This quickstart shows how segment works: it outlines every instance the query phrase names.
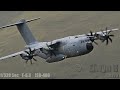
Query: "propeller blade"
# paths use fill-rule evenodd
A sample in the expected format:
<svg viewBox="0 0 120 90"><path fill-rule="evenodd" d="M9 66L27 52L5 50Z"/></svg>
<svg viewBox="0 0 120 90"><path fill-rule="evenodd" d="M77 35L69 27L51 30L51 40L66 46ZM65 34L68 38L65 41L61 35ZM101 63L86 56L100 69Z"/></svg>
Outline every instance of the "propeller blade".
<svg viewBox="0 0 120 90"><path fill-rule="evenodd" d="M104 30L101 30L102 34L106 34L102 31Z"/></svg>
<svg viewBox="0 0 120 90"><path fill-rule="evenodd" d="M102 42L106 41L104 40L106 39L102 40Z"/></svg>
<svg viewBox="0 0 120 90"><path fill-rule="evenodd" d="M104 35L102 41L101 39L102 42L106 41L106 45L108 45L110 39L111 44L113 40L109 37L113 37L115 36L109 33L113 32L111 31L112 30L108 31L108 27L105 28L106 31L104 32L105 31L101 31Z"/></svg>
<svg viewBox="0 0 120 90"><path fill-rule="evenodd" d="M34 61L38 61L34 58L33 59Z"/></svg>
<svg viewBox="0 0 120 90"><path fill-rule="evenodd" d="M94 36L97 37L98 37L98 34L95 32Z"/></svg>
<svg viewBox="0 0 120 90"><path fill-rule="evenodd" d="M108 27L106 27L106 30L108 30Z"/></svg>
<svg viewBox="0 0 120 90"><path fill-rule="evenodd" d="M86 34L86 36L91 36L87 34Z"/></svg>
<svg viewBox="0 0 120 90"><path fill-rule="evenodd" d="M32 60L30 60L30 61L32 65Z"/></svg>
<svg viewBox="0 0 120 90"><path fill-rule="evenodd" d="M93 32L91 30L90 32L91 36L93 36Z"/></svg>
<svg viewBox="0 0 120 90"><path fill-rule="evenodd" d="M113 31L109 31L108 34L109 34Z"/></svg>
<svg viewBox="0 0 120 90"><path fill-rule="evenodd" d="M28 60L26 60L26 64L30 59L31 65L32 63L32 58L34 61L38 61L34 58L33 58L35 55L34 56L35 48L32 52L31 48L27 48L29 49L29 52L27 51L24 52L28 54L28 56L25 56L29 59Z"/></svg>
<svg viewBox="0 0 120 90"><path fill-rule="evenodd" d="M34 57L35 55L34 54L36 50L34 49L35 50L31 51L31 53Z"/></svg>
<svg viewBox="0 0 120 90"><path fill-rule="evenodd" d="M26 65L28 61L29 60L26 60Z"/></svg>
<svg viewBox="0 0 120 90"><path fill-rule="evenodd" d="M98 45L98 43L94 41L95 44Z"/></svg>
<svg viewBox="0 0 120 90"><path fill-rule="evenodd" d="M106 43L106 45L108 45L108 41L109 42L107 38Z"/></svg>
<svg viewBox="0 0 120 90"><path fill-rule="evenodd" d="M50 50L51 50L48 44L46 42L46 44L49 49Z"/></svg>
<svg viewBox="0 0 120 90"><path fill-rule="evenodd" d="M30 55L32 52L31 47L30 49L29 47Z"/></svg>
<svg viewBox="0 0 120 90"><path fill-rule="evenodd" d="M99 43L95 42L95 37L99 36L98 35L96 32L93 36L93 32L91 31L90 30L90 35L86 35L89 36L91 42L94 42L97 46L98 44ZM91 36L91 37L90 38L90 36Z"/></svg>
<svg viewBox="0 0 120 90"><path fill-rule="evenodd" d="M108 28L106 26L106 32L104 33L108 34L108 30L107 32Z"/></svg>
<svg viewBox="0 0 120 90"><path fill-rule="evenodd" d="M110 35L108 36L114 37L114 35Z"/></svg>
<svg viewBox="0 0 120 90"><path fill-rule="evenodd" d="M47 43L46 44L50 51L50 56L54 55L55 57L56 55L52 49L51 51L51 49ZM52 42L51 43L52 45Z"/></svg>
<svg viewBox="0 0 120 90"><path fill-rule="evenodd" d="M24 52L27 53L29 55L31 54L27 51Z"/></svg>
<svg viewBox="0 0 120 90"><path fill-rule="evenodd" d="M55 56L57 55L53 52L55 51L52 51L53 55Z"/></svg>
<svg viewBox="0 0 120 90"><path fill-rule="evenodd" d="M108 38L111 42L112 44L112 39L110 37Z"/></svg>

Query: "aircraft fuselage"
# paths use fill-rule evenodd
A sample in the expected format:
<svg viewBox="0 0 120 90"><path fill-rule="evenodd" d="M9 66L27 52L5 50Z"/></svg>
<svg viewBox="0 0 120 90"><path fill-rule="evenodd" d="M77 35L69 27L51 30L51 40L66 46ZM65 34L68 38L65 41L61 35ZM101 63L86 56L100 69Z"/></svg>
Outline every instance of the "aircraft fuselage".
<svg viewBox="0 0 120 90"><path fill-rule="evenodd" d="M37 46L32 46L35 47L39 50L36 50L36 56L38 56L44 59L49 59L47 58L51 59L48 61L54 62L58 61L63 60L66 58L74 57L84 55L89 53L93 50L93 46L91 42L88 37L80 35L76 35L78 36L71 36L59 39L54 40L50 42L41 42L38 44L40 45L36 44ZM41 51L41 50L37 48L45 48L47 50L48 46L47 48L46 44L50 45L51 44L55 43L57 42L61 42L61 43L58 50L54 51L56 55L52 55L50 58L50 54L46 54L47 51ZM57 60L52 60L55 59Z"/></svg>

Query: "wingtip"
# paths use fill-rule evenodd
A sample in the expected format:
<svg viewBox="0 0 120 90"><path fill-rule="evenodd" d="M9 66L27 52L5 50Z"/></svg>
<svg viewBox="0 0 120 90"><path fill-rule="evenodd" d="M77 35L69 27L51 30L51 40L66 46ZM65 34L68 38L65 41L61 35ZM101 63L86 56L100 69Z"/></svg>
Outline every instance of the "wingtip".
<svg viewBox="0 0 120 90"><path fill-rule="evenodd" d="M119 28L114 28L116 29L111 29L114 31L119 30Z"/></svg>

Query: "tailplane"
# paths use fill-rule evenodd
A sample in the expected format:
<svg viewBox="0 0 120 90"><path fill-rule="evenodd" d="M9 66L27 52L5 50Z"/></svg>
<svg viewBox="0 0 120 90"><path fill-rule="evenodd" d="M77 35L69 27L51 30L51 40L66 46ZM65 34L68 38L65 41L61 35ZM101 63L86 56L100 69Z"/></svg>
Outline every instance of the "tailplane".
<svg viewBox="0 0 120 90"><path fill-rule="evenodd" d="M31 45L37 43L38 43L34 37L27 24L26 23L40 19L41 18L37 18L29 20L22 19L19 21L13 24L8 25L0 27L0 29L7 28L8 27L15 26L16 25L20 33L27 45Z"/></svg>

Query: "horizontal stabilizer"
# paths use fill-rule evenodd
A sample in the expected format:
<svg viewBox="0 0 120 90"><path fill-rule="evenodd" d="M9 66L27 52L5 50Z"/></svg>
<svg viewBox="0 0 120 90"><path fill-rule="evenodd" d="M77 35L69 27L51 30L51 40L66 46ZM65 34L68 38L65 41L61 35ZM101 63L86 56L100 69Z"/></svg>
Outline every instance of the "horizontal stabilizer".
<svg viewBox="0 0 120 90"><path fill-rule="evenodd" d="M26 20L26 23L34 21L40 19L40 17L32 19L29 20Z"/></svg>
<svg viewBox="0 0 120 90"><path fill-rule="evenodd" d="M14 26L17 25L24 23L26 23L34 21L40 19L40 17L38 18L36 18L28 20L21 19L21 20L13 24L6 25L1 27L0 28L1 29Z"/></svg>
<svg viewBox="0 0 120 90"><path fill-rule="evenodd" d="M13 24L11 24L4 26L0 27L0 29L1 29L13 26L17 26L18 30L25 41L27 45L30 45L38 43L34 37L32 33L26 23L34 21L40 19L40 17L38 18L36 18L28 20L22 19L17 22Z"/></svg>

